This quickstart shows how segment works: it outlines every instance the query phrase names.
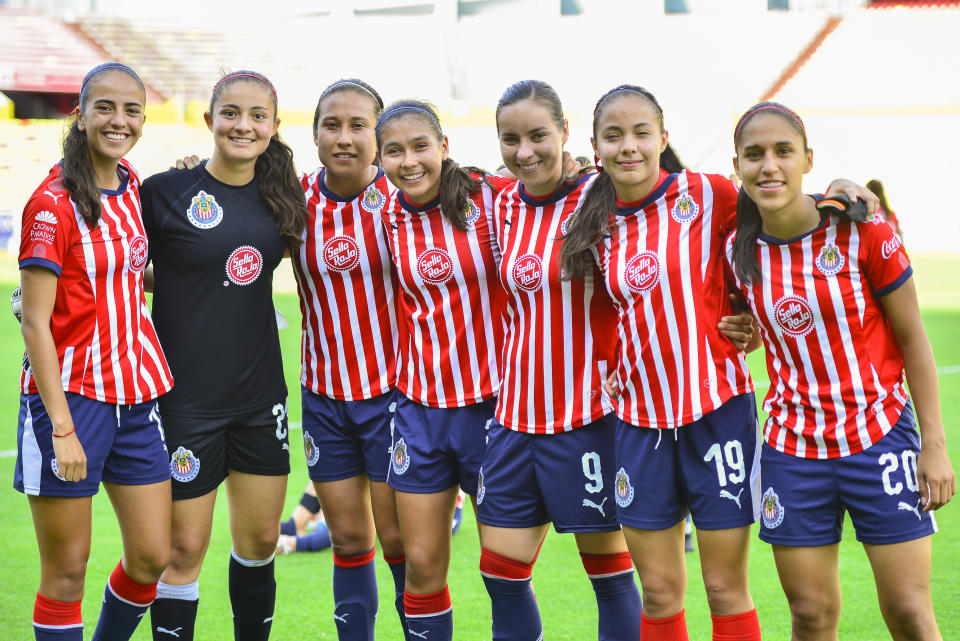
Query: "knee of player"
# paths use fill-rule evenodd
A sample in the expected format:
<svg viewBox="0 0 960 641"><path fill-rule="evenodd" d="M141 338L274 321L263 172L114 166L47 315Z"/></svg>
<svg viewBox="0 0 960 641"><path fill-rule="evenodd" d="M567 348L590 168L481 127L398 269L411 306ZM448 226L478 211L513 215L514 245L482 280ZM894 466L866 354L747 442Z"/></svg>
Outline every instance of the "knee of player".
<svg viewBox="0 0 960 641"><path fill-rule="evenodd" d="M936 623L928 594L926 600L921 595L917 595L913 598L899 599L891 603L882 603L881 608L884 619L892 633L896 632L895 636L901 636L905 638L926 638L932 630L936 630Z"/></svg>
<svg viewBox="0 0 960 641"><path fill-rule="evenodd" d="M167 548L155 548L124 552L124 568L129 577L139 583L150 583L157 581L171 560L171 550Z"/></svg>
<svg viewBox="0 0 960 641"><path fill-rule="evenodd" d="M711 573L703 572L704 587L711 612L740 612L739 604L750 601L750 597L745 576L731 575L730 573L718 572ZM746 609L751 609L745 604Z"/></svg>
<svg viewBox="0 0 960 641"><path fill-rule="evenodd" d="M817 598L817 594L813 593L805 597L790 599L789 604L794 631L800 634L803 639L802 632L808 632L812 633L835 628L839 619L840 609L840 602L825 598Z"/></svg>
<svg viewBox="0 0 960 641"><path fill-rule="evenodd" d="M446 583L445 570L447 564L445 559L439 558L437 552L424 546L412 545L405 550L406 562L406 575L408 583L415 583L419 585L433 584L439 582L438 591Z"/></svg>
<svg viewBox="0 0 960 641"><path fill-rule="evenodd" d="M339 525L335 527L329 521L328 524L333 552L340 556L352 556L363 553L373 548L375 536L372 531L368 531L364 528Z"/></svg>
<svg viewBox="0 0 960 641"><path fill-rule="evenodd" d="M83 594L87 563L87 559L85 558L66 559L49 568L44 568L42 579L41 593L48 597L56 600L69 602L82 599Z"/></svg>
<svg viewBox="0 0 960 641"><path fill-rule="evenodd" d="M682 609L686 584L682 574L673 572L653 573L647 573L641 576L643 606L650 616L657 618L674 614Z"/></svg>

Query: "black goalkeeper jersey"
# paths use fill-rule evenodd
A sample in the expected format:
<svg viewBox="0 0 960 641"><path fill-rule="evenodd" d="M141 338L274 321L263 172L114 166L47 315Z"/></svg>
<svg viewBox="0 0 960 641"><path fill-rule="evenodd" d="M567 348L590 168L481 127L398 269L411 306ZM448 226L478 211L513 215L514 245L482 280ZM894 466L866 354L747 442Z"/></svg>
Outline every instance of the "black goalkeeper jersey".
<svg viewBox="0 0 960 641"><path fill-rule="evenodd" d="M173 390L161 398L160 412L180 416L223 416L242 412L273 403L286 395L277 325L272 298L272 273L282 259L285 248L270 211L260 197L256 179L243 186L226 185L212 177L203 164L191 170L171 170L148 178L141 187L143 218L149 241L149 258L154 267L153 320L176 383Z"/></svg>

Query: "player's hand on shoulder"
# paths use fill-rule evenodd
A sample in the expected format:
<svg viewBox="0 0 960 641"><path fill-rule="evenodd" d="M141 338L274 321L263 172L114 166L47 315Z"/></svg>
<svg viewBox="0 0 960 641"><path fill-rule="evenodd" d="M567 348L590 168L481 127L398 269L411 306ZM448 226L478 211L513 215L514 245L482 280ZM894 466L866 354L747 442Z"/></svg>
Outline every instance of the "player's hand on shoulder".
<svg viewBox="0 0 960 641"><path fill-rule="evenodd" d="M923 443L917 461L917 478L925 512L935 510L949 502L956 492L956 476L950 460L947 454L945 443Z"/></svg>
<svg viewBox="0 0 960 641"><path fill-rule="evenodd" d="M851 203L856 203L858 198L862 199L866 203L867 211L871 216L879 210L880 204L879 198L872 192L866 188L848 179L839 178L832 181L829 186L827 192L823 195L827 198L845 194Z"/></svg>
<svg viewBox="0 0 960 641"><path fill-rule="evenodd" d="M66 481L75 483L87 478L87 458L75 430L64 436L52 436L54 453L57 464L56 474Z"/></svg>
<svg viewBox="0 0 960 641"><path fill-rule="evenodd" d="M197 155L190 155L181 159L177 159L170 169L184 170L185 169L194 169L201 161Z"/></svg>

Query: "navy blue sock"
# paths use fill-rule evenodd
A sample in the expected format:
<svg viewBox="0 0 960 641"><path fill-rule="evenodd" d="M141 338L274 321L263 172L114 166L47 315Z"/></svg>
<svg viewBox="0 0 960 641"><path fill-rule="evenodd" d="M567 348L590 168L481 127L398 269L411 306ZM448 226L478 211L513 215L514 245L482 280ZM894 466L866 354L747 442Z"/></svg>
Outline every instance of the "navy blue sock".
<svg viewBox="0 0 960 641"><path fill-rule="evenodd" d="M293 517L291 517L287 520L281 522L280 527L280 533L284 535L292 536L296 536L296 526Z"/></svg>
<svg viewBox="0 0 960 641"><path fill-rule="evenodd" d="M157 583L143 584L137 583L126 574L121 561L114 569L104 589L103 604L96 629L90 641L126 641L130 638L156 596Z"/></svg>
<svg viewBox="0 0 960 641"><path fill-rule="evenodd" d="M274 570L275 566L273 554L266 560L248 560L240 558L236 553L232 551L229 566L229 592L233 617L235 641L266 641L269 636L275 609L276 589Z"/></svg>
<svg viewBox="0 0 960 641"><path fill-rule="evenodd" d="M533 563L526 563L500 555L483 547L481 554L480 569L485 586L491 599L492 615L492 641L536 641L542 638L543 632L539 609L531 583Z"/></svg>
<svg viewBox="0 0 960 641"><path fill-rule="evenodd" d="M393 557L383 556L388 565L393 577L395 588L395 607L397 611L403 631L405 641L410 641L410 637L404 612L405 566L405 556Z"/></svg>
<svg viewBox="0 0 960 641"><path fill-rule="evenodd" d="M448 588L446 586L439 592L428 594L412 594L405 591L404 596L404 612L406 616L408 639L426 639L430 641L452 641L453 635L453 626L452 607Z"/></svg>
<svg viewBox="0 0 960 641"><path fill-rule="evenodd" d="M334 617L338 632L339 641L373 641L375 621L378 608L378 595L374 563L375 551L372 549L365 553L345 557L334 554L333 588L335 604Z"/></svg>
<svg viewBox="0 0 960 641"><path fill-rule="evenodd" d="M150 608L150 615L153 641L170 641L174 639L181 641L193 641L195 625L198 607L199 593L198 580L188 584L180 585L166 584L160 581L157 586L157 597Z"/></svg>
<svg viewBox="0 0 960 641"><path fill-rule="evenodd" d="M331 541L328 528L325 523L320 523L316 531L306 535L296 537L296 552L313 552L322 550L331 547Z"/></svg>
<svg viewBox="0 0 960 641"><path fill-rule="evenodd" d="M628 551L617 554L596 555L581 553L582 561L593 586L597 600L598 610L598 641L640 641L642 602L634 577L632 561Z"/></svg>

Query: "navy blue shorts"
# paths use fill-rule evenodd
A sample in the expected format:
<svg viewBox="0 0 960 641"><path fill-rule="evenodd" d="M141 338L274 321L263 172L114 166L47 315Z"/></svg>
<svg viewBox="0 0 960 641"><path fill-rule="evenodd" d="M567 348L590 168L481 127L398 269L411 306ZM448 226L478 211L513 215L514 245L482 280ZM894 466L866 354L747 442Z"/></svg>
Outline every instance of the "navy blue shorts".
<svg viewBox="0 0 960 641"><path fill-rule="evenodd" d="M620 530L614 499L614 450L613 415L609 415L572 431L549 435L533 435L506 429L495 420L491 424L479 479L477 499L479 521L492 526L515 528L532 527L553 522L556 532L599 532Z"/></svg>
<svg viewBox="0 0 960 641"><path fill-rule="evenodd" d="M163 416L171 452L169 465L173 480L173 500L183 500L203 496L216 489L231 471L267 476L284 476L290 474L288 423L285 399L236 416L220 417L185 417L170 415Z"/></svg>
<svg viewBox="0 0 960 641"><path fill-rule="evenodd" d="M933 512L923 513L916 472L916 461L920 446L912 405L908 403L898 421L888 434L866 450L852 455L831 459L808 459L782 453L764 443L761 460L763 483L761 539L772 544L787 546L819 546L835 544L841 540L844 512L849 512L858 540L868 544L889 544L921 538L936 532L937 527Z"/></svg>
<svg viewBox="0 0 960 641"><path fill-rule="evenodd" d="M53 447L52 425L39 394L21 394L18 422L18 453L15 471L14 487L25 494L39 496L82 497L96 495L101 481L124 485L145 485L171 479L163 427L155 401L131 405L118 405L87 398L78 394L67 392L66 397L77 435L87 459L87 478L76 483L65 481L58 476Z"/></svg>
<svg viewBox="0 0 960 641"><path fill-rule="evenodd" d="M302 417L304 449L310 480L320 482L337 481L364 474L372 481L383 482L387 479L390 457L392 421L397 395L394 390L372 398L353 401L338 400L316 394L302 386Z"/></svg>
<svg viewBox="0 0 960 641"><path fill-rule="evenodd" d="M493 420L496 398L462 407L434 408L421 405L399 393L395 415L394 439L388 484L398 491L414 493L434 493L443 491L457 484L469 495L476 496L478 478L488 424Z"/></svg>
<svg viewBox="0 0 960 641"><path fill-rule="evenodd" d="M659 530L672 527L690 513L696 526L702 529L723 529L750 525L759 519L759 432L754 394L748 393L732 398L699 419L678 429L639 428L617 419L616 437L617 469L615 480L617 508L622 525L645 530Z"/></svg>

